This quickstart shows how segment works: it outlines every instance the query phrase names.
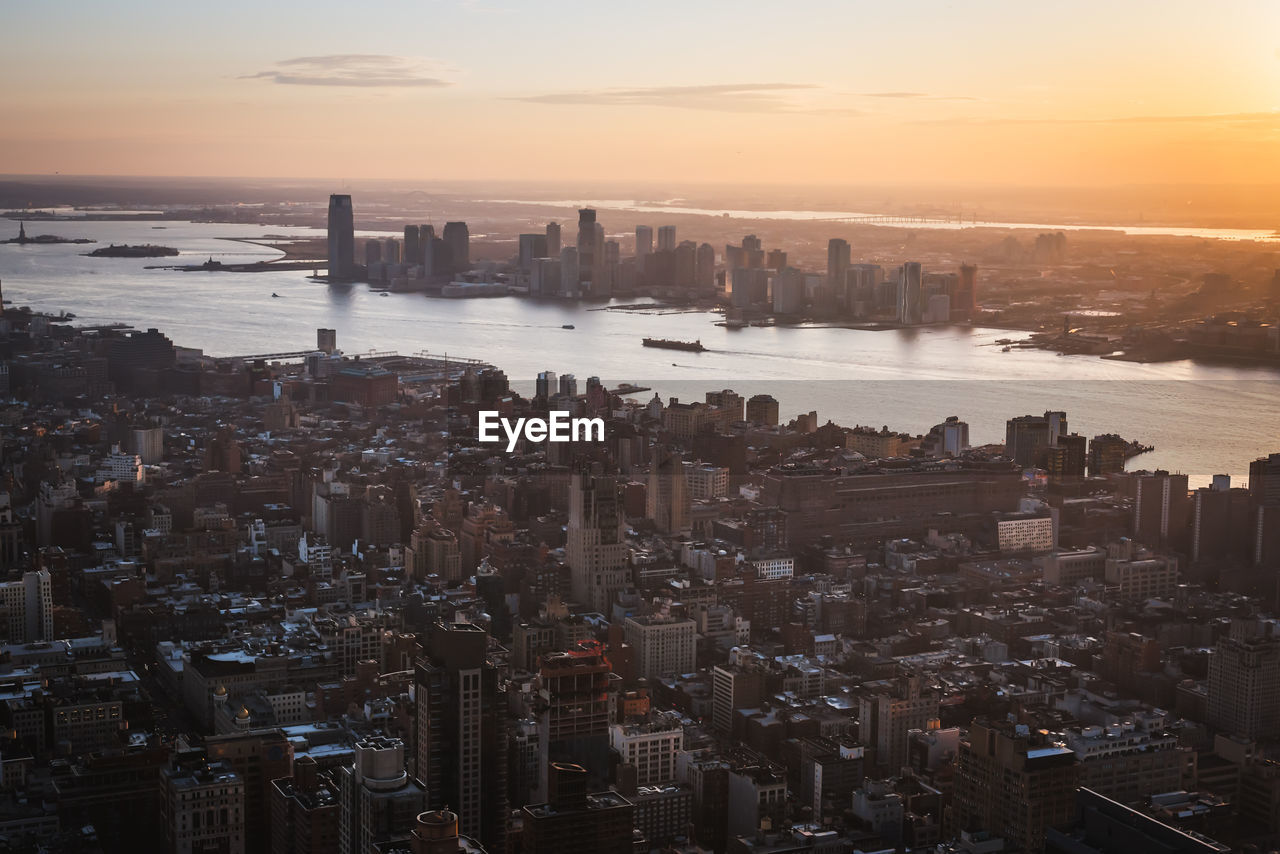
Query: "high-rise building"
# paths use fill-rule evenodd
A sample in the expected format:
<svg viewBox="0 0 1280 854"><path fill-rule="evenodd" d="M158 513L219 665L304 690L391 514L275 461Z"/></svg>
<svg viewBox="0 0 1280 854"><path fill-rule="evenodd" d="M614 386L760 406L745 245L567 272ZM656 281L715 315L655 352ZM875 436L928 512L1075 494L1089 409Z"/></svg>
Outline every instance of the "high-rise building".
<svg viewBox="0 0 1280 854"><path fill-rule="evenodd" d="M640 786L658 785L676 779L676 756L684 747L684 730L677 720L660 719L651 722L616 724L610 725L610 746L618 756L621 763L635 769L635 785Z"/></svg>
<svg viewBox="0 0 1280 854"><path fill-rule="evenodd" d="M1249 473L1249 491L1255 503L1271 505L1280 503L1280 452L1251 461Z"/></svg>
<svg viewBox="0 0 1280 854"><path fill-rule="evenodd" d="M294 765L293 776L272 780L269 802L270 854L324 854L338 850L340 808L337 797L338 785L332 769L322 769L315 759L308 755L300 758Z"/></svg>
<svg viewBox="0 0 1280 854"><path fill-rule="evenodd" d="M521 850L526 854L629 854L632 849L632 830L634 823L634 805L616 792L588 793L588 773L582 767L566 763L554 763L550 768L547 802L525 806L522 811L523 837Z"/></svg>
<svg viewBox="0 0 1280 854"><path fill-rule="evenodd" d="M1006 424L1005 455L1022 467L1042 466L1045 462L1046 448L1057 446L1059 439L1067 433L1067 423L1065 411L1046 411L1043 416L1027 415L1009 419Z"/></svg>
<svg viewBox="0 0 1280 854"><path fill-rule="evenodd" d="M328 212L328 274L330 278L340 280L352 278L355 274L354 220L351 195L335 194L330 196Z"/></svg>
<svg viewBox="0 0 1280 854"><path fill-rule="evenodd" d="M168 851L174 854L205 854L212 851L221 854L244 854L246 841L244 812L245 794L243 781L227 762L210 761L200 754L179 756L161 772L163 817Z"/></svg>
<svg viewBox="0 0 1280 854"><path fill-rule="evenodd" d="M549 763L562 761L575 763L588 769L592 777L602 786L608 777L611 667L601 647L593 642L580 644L570 651L545 654L539 663L537 684L537 718L539 761L539 797L547 797Z"/></svg>
<svg viewBox="0 0 1280 854"><path fill-rule="evenodd" d="M425 656L415 667L417 779L426 787L428 809L451 809L457 814L461 833L480 840L488 850L505 851L509 812L507 798L507 735L504 694L500 686L499 670L488 658L489 634L479 626L466 623L438 623L433 627Z"/></svg>
<svg viewBox="0 0 1280 854"><path fill-rule="evenodd" d="M576 244L577 254L577 282L576 293L586 296L591 294L597 259L596 251L597 237L596 211L592 209L580 209Z"/></svg>
<svg viewBox="0 0 1280 854"><path fill-rule="evenodd" d="M636 257L642 257L651 254L653 250L653 242L654 234L652 226L638 225L635 230L635 253Z"/></svg>
<svg viewBox="0 0 1280 854"><path fill-rule="evenodd" d="M1226 475L1216 475L1211 486L1198 489L1192 495L1190 542L1191 557L1193 562L1236 558L1248 561L1252 556L1254 517L1249 490L1245 488L1232 488L1230 477Z"/></svg>
<svg viewBox="0 0 1280 854"><path fill-rule="evenodd" d="M25 571L20 579L0 582L0 608L4 612L0 619L0 627L5 630L5 643L19 644L50 640L54 638L52 584L50 572L46 569Z"/></svg>
<svg viewBox="0 0 1280 854"><path fill-rule="evenodd" d="M958 456L970 447L969 440L969 425L957 416L948 416L942 424L935 425L926 436L922 448L937 456Z"/></svg>
<svg viewBox="0 0 1280 854"><path fill-rule="evenodd" d="M521 272L528 273L532 271L534 259L547 257L548 248L546 235L542 234L531 233L519 235L518 246L518 265Z"/></svg>
<svg viewBox="0 0 1280 854"><path fill-rule="evenodd" d="M921 676L915 674L893 681L871 682L864 683L864 691L859 697L859 740L874 751L874 760L876 765L896 776L907 762L909 731L914 729L927 731L938 727L939 698L936 693L923 687Z"/></svg>
<svg viewBox="0 0 1280 854"><path fill-rule="evenodd" d="M246 838L245 854L259 854L268 850L271 835L269 808L271 797L271 782L276 779L290 777L293 773L293 747L279 728L267 729L246 729L242 731L209 736L205 741L206 752L210 761L224 761L241 777L245 795L244 822Z"/></svg>
<svg viewBox="0 0 1280 854"><path fill-rule="evenodd" d="M1024 725L978 719L972 722L967 736L961 740L955 775L954 818L956 831L987 830L1004 838L1014 849L1034 854L1044 851L1046 833L1049 829L1069 826L1075 818L1075 792L1078 778L1077 761L1073 751L1051 737Z"/></svg>
<svg viewBox="0 0 1280 854"><path fill-rule="evenodd" d="M325 328L317 328L317 349L326 354L331 355L336 351L336 330Z"/></svg>
<svg viewBox="0 0 1280 854"><path fill-rule="evenodd" d="M339 854L367 854L378 844L408 841L415 826L415 817L425 809L426 794L421 786L411 778L406 769L404 744L400 739L383 736L369 736L354 744L354 763L339 769Z"/></svg>
<svg viewBox="0 0 1280 854"><path fill-rule="evenodd" d="M759 394L752 397L746 402L745 415L747 421L756 424L762 424L775 427L779 422L779 406L778 401L768 394Z"/></svg>
<svg viewBox="0 0 1280 854"><path fill-rule="evenodd" d="M566 561L569 566L572 594L575 600L594 611L608 614L617 593L628 587L629 576L627 547L625 541L625 522L619 484L615 478L592 475L584 472L575 472L571 478L569 516L566 547Z"/></svg>
<svg viewBox="0 0 1280 854"><path fill-rule="evenodd" d="M552 396L557 393L558 388L557 381L557 375L551 371L542 371L537 376L535 390L535 398L546 401Z"/></svg>
<svg viewBox="0 0 1280 854"><path fill-rule="evenodd" d="M570 246L566 246L561 250L559 263L561 278L559 292L561 296L576 298L581 292L581 257L577 248Z"/></svg>
<svg viewBox="0 0 1280 854"><path fill-rule="evenodd" d="M952 318L958 320L972 320L978 309L977 296L977 266L969 264L962 264L959 269L959 282L956 294L952 302Z"/></svg>
<svg viewBox="0 0 1280 854"><path fill-rule="evenodd" d="M660 226L657 233L657 251L661 252L668 251L674 251L676 247L676 226L672 225Z"/></svg>
<svg viewBox="0 0 1280 854"><path fill-rule="evenodd" d="M922 318L922 268L920 262L906 262L899 270L897 288L897 308L898 322L903 325L911 325L920 323Z"/></svg>
<svg viewBox="0 0 1280 854"><path fill-rule="evenodd" d="M407 265L415 265L421 263L423 253L420 244L420 228L416 225L406 225L404 229L402 260Z"/></svg>
<svg viewBox="0 0 1280 854"><path fill-rule="evenodd" d="M851 247L847 241L839 238L829 239L827 263L827 291L833 297L843 290L845 284L846 274L851 262Z"/></svg>
<svg viewBox="0 0 1280 854"><path fill-rule="evenodd" d="M1190 502L1187 475L1158 471L1154 473L1144 473L1136 476L1133 512L1133 534L1140 541L1151 545L1182 544L1190 516Z"/></svg>
<svg viewBox="0 0 1280 854"><path fill-rule="evenodd" d="M628 617L624 625L624 634L626 641L635 650L637 674L651 680L662 676L675 675L692 672L696 667L695 652L696 623L691 619L648 615Z"/></svg>
<svg viewBox="0 0 1280 854"><path fill-rule="evenodd" d="M764 698L767 686L766 673L749 661L714 666L712 676L713 697L712 708L712 721L714 729L725 733L732 732L735 709L754 707Z"/></svg>
<svg viewBox="0 0 1280 854"><path fill-rule="evenodd" d="M561 233L561 226L556 222L549 222L546 227L547 249L546 248L547 257L555 258L559 257L562 248Z"/></svg>
<svg viewBox="0 0 1280 854"><path fill-rule="evenodd" d="M659 532L673 535L691 531L690 516L691 508L682 456L664 447L659 447L655 451L650 471L646 496L646 516L653 521Z"/></svg>
<svg viewBox="0 0 1280 854"><path fill-rule="evenodd" d="M710 292L715 290L715 251L712 245L704 242L698 246L696 260L695 288L701 292Z"/></svg>
<svg viewBox="0 0 1280 854"><path fill-rule="evenodd" d="M1121 437L1115 434L1096 435L1090 440L1088 450L1088 474L1095 477L1121 473L1124 471L1129 444Z"/></svg>
<svg viewBox="0 0 1280 854"><path fill-rule="evenodd" d="M469 229L465 222L456 221L445 224L442 234L442 238L449 248L452 265L452 272L458 272L470 269Z"/></svg>
<svg viewBox="0 0 1280 854"><path fill-rule="evenodd" d="M1280 728L1280 625L1274 621L1235 620L1227 635L1221 638L1209 660L1208 699L1208 724L1225 732L1252 740L1263 739Z"/></svg>

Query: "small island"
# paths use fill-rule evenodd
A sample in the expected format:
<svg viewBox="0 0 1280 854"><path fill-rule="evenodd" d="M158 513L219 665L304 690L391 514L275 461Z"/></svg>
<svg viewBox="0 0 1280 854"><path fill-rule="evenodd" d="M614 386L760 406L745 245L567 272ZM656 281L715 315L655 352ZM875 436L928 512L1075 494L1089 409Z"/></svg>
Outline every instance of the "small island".
<svg viewBox="0 0 1280 854"><path fill-rule="evenodd" d="M34 244L40 245L59 244L76 244L93 243L97 241L86 238L67 238L48 234L29 237L25 231L25 223L20 222L20 230L18 236L0 242L7 244L25 245Z"/></svg>
<svg viewBox="0 0 1280 854"><path fill-rule="evenodd" d="M111 244L84 254L90 257L141 258L176 256L180 254L176 248L149 244L134 245L120 244Z"/></svg>

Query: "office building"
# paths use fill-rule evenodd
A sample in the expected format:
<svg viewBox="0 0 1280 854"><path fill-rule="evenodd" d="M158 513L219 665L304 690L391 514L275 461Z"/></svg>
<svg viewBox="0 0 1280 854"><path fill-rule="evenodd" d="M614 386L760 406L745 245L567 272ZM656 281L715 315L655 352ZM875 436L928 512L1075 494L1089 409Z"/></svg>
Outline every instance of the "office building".
<svg viewBox="0 0 1280 854"><path fill-rule="evenodd" d="M1065 412L1057 411L1047 411L1042 416L1026 415L1009 419L1006 423L1005 455L1023 468L1041 466L1045 463L1047 448L1057 446L1060 438L1067 434L1067 421Z"/></svg>
<svg viewBox="0 0 1280 854"><path fill-rule="evenodd" d="M593 292L593 283L598 259L596 251L597 237L596 211L592 209L580 209L576 244L577 254L577 276L574 291L575 295L590 296ZM562 256L562 269L567 267Z"/></svg>
<svg viewBox="0 0 1280 854"><path fill-rule="evenodd" d="M478 839L488 850L505 851L508 818L507 755L508 743L504 700L498 668L488 659L489 635L482 627L466 623L436 623L431 632L425 655L415 666L416 776L427 791L427 809L455 811L462 834Z"/></svg>
<svg viewBox="0 0 1280 854"><path fill-rule="evenodd" d="M340 805L338 854L365 854L374 850L375 845L408 841L415 826L415 817L425 809L426 794L421 786L411 778L406 769L404 744L400 739L383 736L369 736L354 744L354 760L352 765L341 767L338 772Z"/></svg>
<svg viewBox="0 0 1280 854"><path fill-rule="evenodd" d="M851 262L851 247L847 241L838 238L834 238L829 241L827 259L827 292L833 299L844 289L846 274Z"/></svg>
<svg viewBox="0 0 1280 854"><path fill-rule="evenodd" d="M635 651L637 675L652 680L662 676L675 675L692 672L695 668L695 649L696 626L693 620L685 618L650 616L627 617L624 626L624 634L626 641Z"/></svg>
<svg viewBox="0 0 1280 854"><path fill-rule="evenodd" d="M635 257L642 258L652 253L653 247L654 232L652 226L638 225L635 230Z"/></svg>
<svg viewBox="0 0 1280 854"><path fill-rule="evenodd" d="M684 747L684 731L678 720L662 718L650 722L616 724L610 725L610 745L622 764L634 769L636 786L650 786L665 783L676 779L676 756Z"/></svg>
<svg viewBox="0 0 1280 854"><path fill-rule="evenodd" d="M1262 621L1239 619L1234 621L1228 634L1220 639L1209 661L1207 709L1208 723L1219 730L1252 740L1267 739L1280 728L1280 624L1270 620Z"/></svg>
<svg viewBox="0 0 1280 854"><path fill-rule="evenodd" d="M245 792L242 778L225 762L207 760L203 755L194 754L177 756L169 766L161 770L161 780L163 812L162 816L168 851L174 854L205 854L212 851L221 854L242 854L246 851L245 810Z"/></svg>
<svg viewBox="0 0 1280 854"><path fill-rule="evenodd" d="M0 609L4 610L1 625L5 631L5 643L19 644L50 640L54 638L53 615L52 580L49 570L42 569L24 572L20 579L0 582Z"/></svg>
<svg viewBox="0 0 1280 854"><path fill-rule="evenodd" d="M449 272L454 273L468 270L471 266L469 240L469 231L467 223L459 221L445 223L442 235L443 241L448 246L451 268Z"/></svg>
<svg viewBox="0 0 1280 854"><path fill-rule="evenodd" d="M547 797L547 774L551 762L569 762L586 768L597 785L603 786L609 775L610 682L613 677L608 659L597 643L582 643L569 651L545 654L540 661L536 686L538 701L539 797Z"/></svg>
<svg viewBox="0 0 1280 854"><path fill-rule="evenodd" d="M672 225L660 226L657 233L657 252L664 252L674 251L677 245L676 238L676 226Z"/></svg>
<svg viewBox="0 0 1280 854"><path fill-rule="evenodd" d="M588 773L582 767L567 763L553 763L550 770L547 802L525 806L522 810L523 835L522 854L629 854L632 850L632 831L634 824L634 807L630 801L615 792L588 793Z"/></svg>
<svg viewBox="0 0 1280 854"><path fill-rule="evenodd" d="M1050 828L1067 828L1075 819L1075 791L1078 784L1077 760L1072 750L1049 734L1034 732L1025 725L976 719L972 723L966 737L962 738L956 766L954 796L954 831L986 830L999 835L1017 850L1035 854L1044 851L1046 834Z"/></svg>
<svg viewBox="0 0 1280 854"><path fill-rule="evenodd" d="M572 594L575 600L594 611L608 613L617 594L629 585L628 549L625 540L625 516L623 512L619 484L615 478L595 476L584 472L575 472L571 477L569 517L566 547L566 562L569 566Z"/></svg>
<svg viewBox="0 0 1280 854"><path fill-rule="evenodd" d="M312 756L304 756L295 762L292 776L272 780L269 803L270 854L324 854L338 850L340 814L337 780L334 769L323 769Z"/></svg>
<svg viewBox="0 0 1280 854"><path fill-rule="evenodd" d="M777 400L768 394L757 394L747 400L745 408L745 417L748 422L770 426L777 426L779 422L779 405Z"/></svg>
<svg viewBox="0 0 1280 854"><path fill-rule="evenodd" d="M355 265L354 224L352 202L351 196L335 194L330 196L328 212L328 274L331 279L342 280L353 278L356 272Z"/></svg>
<svg viewBox="0 0 1280 854"><path fill-rule="evenodd" d="M1179 545L1183 542L1191 510L1187 475L1158 471L1154 473L1143 473L1136 476L1132 531L1135 538L1144 543L1152 545Z"/></svg>
<svg viewBox="0 0 1280 854"><path fill-rule="evenodd" d="M559 257L562 247L561 234L561 226L556 222L549 222L546 226L545 230L547 243L546 253L548 257L554 258Z"/></svg>
<svg viewBox="0 0 1280 854"><path fill-rule="evenodd" d="M518 266L520 271L524 273L532 272L535 259L548 257L547 238L545 234L532 233L519 235L518 242Z"/></svg>
<svg viewBox="0 0 1280 854"><path fill-rule="evenodd" d="M658 531L665 534L676 534L687 533L691 530L690 519L691 503L682 455L662 446L657 446L654 452L654 460L650 469L646 494L646 516L653 521Z"/></svg>
<svg viewBox="0 0 1280 854"><path fill-rule="evenodd" d="M420 231L418 225L406 225L403 232L402 257L403 263L410 266L420 264L423 257L423 252L420 242Z"/></svg>
<svg viewBox="0 0 1280 854"><path fill-rule="evenodd" d="M899 323L903 325L919 324L922 319L922 268L920 262L907 262L899 269L897 285L897 318Z"/></svg>
<svg viewBox="0 0 1280 854"><path fill-rule="evenodd" d="M938 727L939 699L937 693L925 687L921 676L913 674L896 680L863 683L863 691L858 695L859 715L859 740L873 752L874 765L896 776L907 762L909 730L927 731Z"/></svg>

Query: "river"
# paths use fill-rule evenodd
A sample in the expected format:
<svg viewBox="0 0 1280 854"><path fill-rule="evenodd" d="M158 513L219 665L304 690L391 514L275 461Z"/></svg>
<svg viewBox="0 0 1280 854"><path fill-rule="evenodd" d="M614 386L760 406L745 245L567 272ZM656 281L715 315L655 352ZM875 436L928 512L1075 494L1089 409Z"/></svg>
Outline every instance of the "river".
<svg viewBox="0 0 1280 854"><path fill-rule="evenodd" d="M517 391L530 393L539 370L576 374L580 389L591 374L611 383L630 382L682 400L700 399L705 391L731 388L746 396L766 392L778 399L784 420L809 410L844 425L864 424L920 433L952 414L969 422L973 443L1002 442L1006 418L1058 408L1067 411L1070 429L1089 436L1109 431L1156 446L1156 451L1131 460L1131 467L1180 470L1199 486L1219 472L1245 483L1249 460L1280 449L1280 372L1264 367L1202 365L1187 361L1144 365L1034 350L1001 351L995 340L1017 334L1005 330L934 327L887 331L780 327L733 330L714 325L719 316L700 312L603 310L594 304L512 298L449 300L410 294L382 295L361 284L338 286L309 281L305 272L191 273L144 269L153 264L196 263L210 256L227 263L269 259L278 250L218 238L317 235L315 229L170 222L157 230L152 222L39 222L27 231L119 243L158 243L181 249L178 259L85 258L92 245L0 246L0 277L6 302L48 312L73 311L79 323L123 322L139 328L158 327L177 343L218 356L303 349L314 344L317 326L337 329L339 347L351 354L373 350L427 351L481 359L504 369ZM701 340L708 352L695 353L642 347L642 336Z"/></svg>

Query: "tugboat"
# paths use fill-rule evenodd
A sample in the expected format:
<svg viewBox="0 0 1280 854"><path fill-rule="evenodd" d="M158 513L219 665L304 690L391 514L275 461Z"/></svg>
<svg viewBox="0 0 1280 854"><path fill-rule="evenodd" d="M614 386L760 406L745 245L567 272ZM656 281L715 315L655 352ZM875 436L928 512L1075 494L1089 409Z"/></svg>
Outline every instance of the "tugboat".
<svg viewBox="0 0 1280 854"><path fill-rule="evenodd" d="M644 347L652 347L697 352L702 352L706 350L699 340L690 342L666 339L644 338L642 341Z"/></svg>
<svg viewBox="0 0 1280 854"><path fill-rule="evenodd" d="M562 324L562 329L568 330L572 330L576 328L575 325L571 324L564 324L563 326Z"/></svg>

